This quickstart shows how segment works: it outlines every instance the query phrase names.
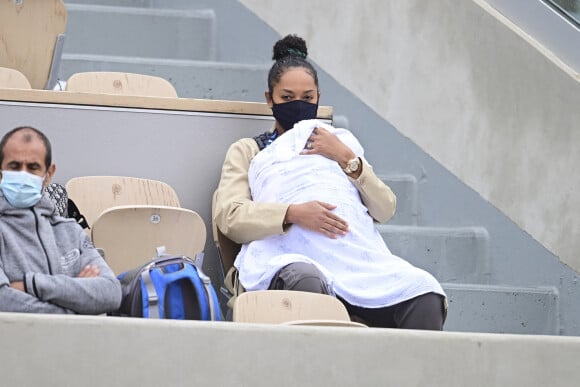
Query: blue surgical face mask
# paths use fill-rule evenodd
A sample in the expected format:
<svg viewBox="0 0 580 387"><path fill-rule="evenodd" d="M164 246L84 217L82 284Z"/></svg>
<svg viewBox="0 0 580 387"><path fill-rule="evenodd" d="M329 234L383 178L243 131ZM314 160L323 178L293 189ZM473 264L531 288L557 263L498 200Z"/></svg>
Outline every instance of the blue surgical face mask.
<svg viewBox="0 0 580 387"><path fill-rule="evenodd" d="M13 207L20 208L28 208L34 206L41 199L44 179L44 177L39 176L23 171L2 171L2 179L0 183L0 188L8 201Z"/></svg>
<svg viewBox="0 0 580 387"><path fill-rule="evenodd" d="M273 104L272 109L273 115L280 125L286 130L292 129L295 124L302 120L315 119L317 115L318 104L310 103L300 100L294 100L294 101L278 104Z"/></svg>

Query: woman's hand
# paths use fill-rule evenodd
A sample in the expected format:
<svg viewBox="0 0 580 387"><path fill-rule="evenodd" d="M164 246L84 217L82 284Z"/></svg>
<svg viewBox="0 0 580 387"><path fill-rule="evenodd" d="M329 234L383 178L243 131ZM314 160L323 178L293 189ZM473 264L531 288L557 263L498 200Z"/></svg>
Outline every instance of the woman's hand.
<svg viewBox="0 0 580 387"><path fill-rule="evenodd" d="M335 239L346 234L349 230L347 222L332 212L337 206L328 203L317 201L311 201L299 204L293 204L289 206L286 214L285 223L297 224L304 228L323 234L330 238Z"/></svg>
<svg viewBox="0 0 580 387"><path fill-rule="evenodd" d="M315 128L305 144L305 148L301 153L305 155L319 154L324 156L339 163L342 169L346 168L347 162L356 156L353 151L336 136L336 135L321 127Z"/></svg>

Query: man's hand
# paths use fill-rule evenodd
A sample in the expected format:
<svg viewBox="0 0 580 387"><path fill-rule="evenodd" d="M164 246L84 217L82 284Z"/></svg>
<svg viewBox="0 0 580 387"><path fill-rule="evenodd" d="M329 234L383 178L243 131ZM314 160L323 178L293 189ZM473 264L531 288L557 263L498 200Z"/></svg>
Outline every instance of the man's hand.
<svg viewBox="0 0 580 387"><path fill-rule="evenodd" d="M22 281L15 281L17 282L12 282L10 283L10 287L15 288L13 289L19 290L23 292L25 291L24 286L24 282Z"/></svg>
<svg viewBox="0 0 580 387"><path fill-rule="evenodd" d="M335 239L339 236L346 235L349 229L347 222L332 212L337 206L319 201L312 201L300 204L293 204L289 206L286 214L285 223L297 224L306 229L321 233L330 238Z"/></svg>
<svg viewBox="0 0 580 387"><path fill-rule="evenodd" d="M77 278L91 278L98 277L100 273L98 266L94 265L86 265L88 266L84 267L78 275Z"/></svg>

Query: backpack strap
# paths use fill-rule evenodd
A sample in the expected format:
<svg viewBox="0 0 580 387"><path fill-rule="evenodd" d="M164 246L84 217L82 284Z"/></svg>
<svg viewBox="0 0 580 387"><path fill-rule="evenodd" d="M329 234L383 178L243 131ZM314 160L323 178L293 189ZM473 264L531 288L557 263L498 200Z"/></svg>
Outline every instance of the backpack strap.
<svg viewBox="0 0 580 387"><path fill-rule="evenodd" d="M141 276L142 283L145 288L147 292L148 306L149 318L159 319L160 316L159 311L159 297L157 293L156 289L151 278L150 272L151 268L149 266L142 271Z"/></svg>
<svg viewBox="0 0 580 387"><path fill-rule="evenodd" d="M258 146L260 151L262 150L272 143L278 136L278 132L279 131L276 130L272 131L268 131L254 137L253 138L256 142Z"/></svg>
<svg viewBox="0 0 580 387"><path fill-rule="evenodd" d="M228 271L224 280L224 285L228 293L228 297L227 306L231 309L233 309L233 305L237 297L245 291L244 287L239 280L239 272L235 266L232 266Z"/></svg>
<svg viewBox="0 0 580 387"><path fill-rule="evenodd" d="M218 310L217 305L219 305L219 301L217 299L217 295L212 287L210 278L206 275L201 270L197 270L199 276L202 282L206 292L208 298L208 302L210 311L210 317L212 321L219 320L219 316L216 316L216 311Z"/></svg>

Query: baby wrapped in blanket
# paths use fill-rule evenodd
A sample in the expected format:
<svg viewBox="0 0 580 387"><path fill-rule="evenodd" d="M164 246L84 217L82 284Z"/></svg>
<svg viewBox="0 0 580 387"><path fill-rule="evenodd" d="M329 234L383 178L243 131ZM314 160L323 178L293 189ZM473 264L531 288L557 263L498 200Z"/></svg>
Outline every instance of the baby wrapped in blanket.
<svg viewBox="0 0 580 387"><path fill-rule="evenodd" d="M364 151L357 139L347 129L336 129L317 120L305 120L295 125L293 129L285 132L270 145L255 156L251 163L248 176L253 200L257 202L274 202L296 204L316 200L336 205L335 213L349 223L349 232L344 236L333 239L295 224L290 227L287 233L251 242L243 246L235 262L240 274L240 280L247 290L267 289L275 273L288 264L295 262L306 262L314 264L326 277L329 289L353 305L375 308L393 305L425 293L432 292L444 295L441 285L428 273L413 266L390 252L362 201L357 190L337 162L320 155L305 155L301 154L313 128L322 127L334 134L360 158L364 158Z"/></svg>

